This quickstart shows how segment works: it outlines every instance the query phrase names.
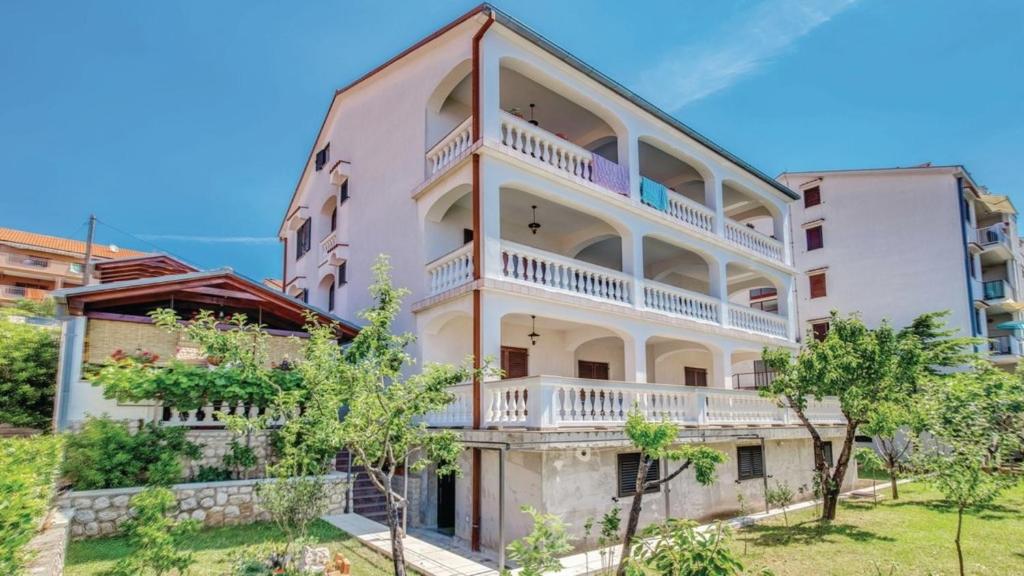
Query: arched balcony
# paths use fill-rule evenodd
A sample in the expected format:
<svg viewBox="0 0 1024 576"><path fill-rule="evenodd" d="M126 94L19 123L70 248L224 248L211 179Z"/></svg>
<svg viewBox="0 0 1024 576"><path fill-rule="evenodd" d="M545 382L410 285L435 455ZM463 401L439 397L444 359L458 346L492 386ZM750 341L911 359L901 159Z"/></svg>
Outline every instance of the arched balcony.
<svg viewBox="0 0 1024 576"><path fill-rule="evenodd" d="M734 328L784 338L789 338L789 307L787 286L753 268L733 262L727 264L728 325Z"/></svg>
<svg viewBox="0 0 1024 576"><path fill-rule="evenodd" d="M654 237L645 237L643 241L644 275L643 299L646 308L667 314L706 323L717 324L721 323L721 293L717 285L717 264L710 257Z"/></svg>
<svg viewBox="0 0 1024 576"><path fill-rule="evenodd" d="M455 67L441 80L428 100L425 118L426 173L428 177L439 172L462 157L468 150L471 144L472 83L471 78L472 64L470 60L465 60Z"/></svg>
<svg viewBox="0 0 1024 576"><path fill-rule="evenodd" d="M640 138L638 145L641 202L654 209L662 211L690 227L710 233L715 233L714 210L717 201L713 178L709 169L698 162L667 151L658 144L645 138Z"/></svg>
<svg viewBox="0 0 1024 576"><path fill-rule="evenodd" d="M761 198L756 194L727 179L722 185L723 210L726 218L724 230L727 239L762 256L775 260L784 260L784 242L786 238L786 218L779 208Z"/></svg>

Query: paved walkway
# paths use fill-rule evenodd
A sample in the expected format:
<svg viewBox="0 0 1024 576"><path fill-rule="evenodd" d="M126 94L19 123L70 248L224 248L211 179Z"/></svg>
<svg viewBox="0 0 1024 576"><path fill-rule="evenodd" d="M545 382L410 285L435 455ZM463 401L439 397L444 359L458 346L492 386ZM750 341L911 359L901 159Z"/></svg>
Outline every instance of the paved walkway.
<svg viewBox="0 0 1024 576"><path fill-rule="evenodd" d="M425 576L498 576L495 563L481 554L471 553L456 546L448 538L422 530L413 529L403 540L407 565ZM390 558L391 552L390 534L386 526L355 514L325 515L324 520L358 539L361 543ZM600 571L603 566L616 566L621 552L621 545L604 548L604 561L600 550L594 550L561 558L563 569L555 574L559 576L582 576ZM736 528L751 525L782 514L782 509L774 509L770 512L763 512L724 521L726 525ZM872 498L872 489L868 487L844 493L840 497ZM785 509L787 513L814 507L818 504L812 500L791 505ZM885 498L888 494L888 483L878 486L878 498ZM699 531L713 528L715 523L698 526ZM913 481L905 478L899 484Z"/></svg>

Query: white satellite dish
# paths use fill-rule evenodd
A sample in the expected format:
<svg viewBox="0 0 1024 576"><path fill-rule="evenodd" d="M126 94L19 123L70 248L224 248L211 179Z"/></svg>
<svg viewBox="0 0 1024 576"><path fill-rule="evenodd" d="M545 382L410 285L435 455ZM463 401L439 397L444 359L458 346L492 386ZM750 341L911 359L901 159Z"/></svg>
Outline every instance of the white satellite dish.
<svg viewBox="0 0 1024 576"><path fill-rule="evenodd" d="M119 247L117 245L113 244L109 245L109 247L110 251L115 253L119 251Z"/></svg>

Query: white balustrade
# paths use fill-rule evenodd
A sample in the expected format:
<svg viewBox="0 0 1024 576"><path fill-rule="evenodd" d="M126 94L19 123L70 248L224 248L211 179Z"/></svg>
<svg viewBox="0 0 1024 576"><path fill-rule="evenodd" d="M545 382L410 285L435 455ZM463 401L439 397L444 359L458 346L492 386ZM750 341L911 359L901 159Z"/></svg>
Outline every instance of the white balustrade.
<svg viewBox="0 0 1024 576"><path fill-rule="evenodd" d="M472 146L472 117L469 117L450 132L429 150L426 155L429 175L433 175L439 172L463 156Z"/></svg>
<svg viewBox="0 0 1024 576"><path fill-rule="evenodd" d="M725 235L727 240L742 247L773 260L783 261L784 250L782 242L761 233L745 225L726 218L725 227Z"/></svg>
<svg viewBox="0 0 1024 576"><path fill-rule="evenodd" d="M468 282L472 280L474 271L473 264L473 243L468 243L458 249L427 264L427 270L431 295L435 295Z"/></svg>
<svg viewBox="0 0 1024 576"><path fill-rule="evenodd" d="M730 304L728 311L728 323L731 327L760 334L781 338L788 338L788 324L785 316L766 312L742 305Z"/></svg>
<svg viewBox="0 0 1024 576"><path fill-rule="evenodd" d="M577 178L588 181L592 181L593 153L567 141L522 119L502 111L500 129L500 143L507 148Z"/></svg>
<svg viewBox="0 0 1024 576"><path fill-rule="evenodd" d="M673 315L680 316L695 320L717 324L720 320L720 303L718 299L702 294L659 283L649 280L644 280L644 306L649 309Z"/></svg>
<svg viewBox="0 0 1024 576"><path fill-rule="evenodd" d="M613 302L627 304L631 303L631 286L632 280L630 276L617 271L503 240L501 244L502 251L501 272L505 279L529 284L542 286L546 288Z"/></svg>
<svg viewBox="0 0 1024 576"><path fill-rule="evenodd" d="M179 410L173 407L157 407L161 411L160 424L164 426L203 427L223 427L224 423L216 417L218 413L254 418L262 414L263 410L255 406L247 406L240 402L234 405L230 404L208 405L195 410ZM267 426L279 426L287 420L282 416L268 420Z"/></svg>
<svg viewBox="0 0 1024 576"><path fill-rule="evenodd" d="M332 250L338 245L336 233L332 231L321 240L320 244L319 263L326 263L328 260Z"/></svg>
<svg viewBox="0 0 1024 576"><path fill-rule="evenodd" d="M449 388L449 392L453 394L453 401L440 411L429 413L424 419L429 426L440 427L467 427L472 425L473 410L472 383L464 383Z"/></svg>
<svg viewBox="0 0 1024 576"><path fill-rule="evenodd" d="M674 191L668 191L668 203L666 213L687 225L710 233L714 233L714 220L715 216L714 211L705 207Z"/></svg>
<svg viewBox="0 0 1024 576"><path fill-rule="evenodd" d="M630 410L636 407L649 419L666 419L679 425L756 426L797 426L801 423L792 411L779 405L775 399L762 397L753 391L657 384L634 383L552 376L535 376L522 378L483 382L481 386L481 425L488 428L563 429L624 426ZM455 401L443 410L430 415L425 419L430 426L449 427L469 426L472 419L472 388L469 383L453 387ZM827 398L820 401L810 401L805 414L812 423L841 425L845 422L837 399Z"/></svg>

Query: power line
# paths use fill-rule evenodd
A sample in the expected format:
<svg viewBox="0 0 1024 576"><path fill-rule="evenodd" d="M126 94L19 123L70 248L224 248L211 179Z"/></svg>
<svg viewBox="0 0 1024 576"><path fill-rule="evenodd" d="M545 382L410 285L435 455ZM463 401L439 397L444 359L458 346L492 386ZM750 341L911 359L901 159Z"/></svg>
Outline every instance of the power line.
<svg viewBox="0 0 1024 576"><path fill-rule="evenodd" d="M97 218L97 222L114 231L127 236L144 244L156 249L157 251L174 257L180 260L187 262L189 260L169 250L150 241L145 240L133 234L111 224L103 220Z"/></svg>

